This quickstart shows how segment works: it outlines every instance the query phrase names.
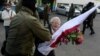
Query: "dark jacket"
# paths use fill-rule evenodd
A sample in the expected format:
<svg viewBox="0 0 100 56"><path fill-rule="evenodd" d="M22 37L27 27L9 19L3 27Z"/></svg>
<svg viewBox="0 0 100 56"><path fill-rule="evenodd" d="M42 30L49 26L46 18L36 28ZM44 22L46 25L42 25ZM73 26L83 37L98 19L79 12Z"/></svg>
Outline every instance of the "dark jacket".
<svg viewBox="0 0 100 56"><path fill-rule="evenodd" d="M84 7L81 13L84 13L89 10L93 7L94 7L94 4L90 3L88 5ZM96 15L96 10L90 14L85 21L90 21L94 19Z"/></svg>
<svg viewBox="0 0 100 56"><path fill-rule="evenodd" d="M72 19L74 17L75 9L75 5L72 4L69 10L68 15L68 19Z"/></svg>
<svg viewBox="0 0 100 56"><path fill-rule="evenodd" d="M31 54L32 50L32 47L34 50L33 46L34 48L34 44L35 38L39 38L43 41L49 41L51 37L51 35L47 29L43 27L43 25L38 21L36 17L33 16L34 14L31 10L25 7L22 7L21 11L19 11L19 12L12 20L12 22L11 22L9 31L7 41L6 48L6 52L8 52L8 53L13 55L20 54L25 54L23 55Z"/></svg>

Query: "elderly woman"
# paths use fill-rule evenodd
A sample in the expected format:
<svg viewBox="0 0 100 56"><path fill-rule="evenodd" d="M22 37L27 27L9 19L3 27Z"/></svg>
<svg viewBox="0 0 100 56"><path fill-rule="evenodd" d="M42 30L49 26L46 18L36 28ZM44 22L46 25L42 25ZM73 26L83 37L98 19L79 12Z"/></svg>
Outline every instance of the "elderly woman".
<svg viewBox="0 0 100 56"><path fill-rule="evenodd" d="M53 17L53 19L52 17L50 21L52 32L52 34L57 31L61 24L60 18L58 17ZM43 41L38 38L35 39L39 41L35 41L36 48L35 51L34 56L46 56L42 54L38 51L38 49L37 48L39 44L39 43L43 43L45 41ZM55 56L55 54L54 50L50 52L47 56Z"/></svg>
<svg viewBox="0 0 100 56"><path fill-rule="evenodd" d="M51 18L50 22L51 24L52 34L56 32L59 28L61 25L61 21L59 17L55 17Z"/></svg>

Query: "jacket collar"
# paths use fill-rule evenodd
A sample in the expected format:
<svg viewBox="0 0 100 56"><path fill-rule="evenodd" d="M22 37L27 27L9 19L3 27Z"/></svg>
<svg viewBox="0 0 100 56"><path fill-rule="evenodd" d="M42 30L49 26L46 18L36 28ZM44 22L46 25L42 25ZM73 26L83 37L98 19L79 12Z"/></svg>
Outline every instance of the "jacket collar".
<svg viewBox="0 0 100 56"><path fill-rule="evenodd" d="M23 6L21 9L21 11L23 11L29 14L34 15L36 14L34 13L33 12L33 11L28 8Z"/></svg>

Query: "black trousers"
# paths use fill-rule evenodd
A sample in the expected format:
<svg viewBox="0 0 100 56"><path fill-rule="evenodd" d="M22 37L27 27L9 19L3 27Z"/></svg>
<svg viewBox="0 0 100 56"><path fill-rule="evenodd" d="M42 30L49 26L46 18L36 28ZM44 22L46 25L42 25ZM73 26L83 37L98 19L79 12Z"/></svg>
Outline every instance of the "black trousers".
<svg viewBox="0 0 100 56"><path fill-rule="evenodd" d="M84 34L85 31L87 27L89 27L92 33L93 31L94 33L93 24L93 20L89 21L84 21L83 24L83 28L82 33Z"/></svg>
<svg viewBox="0 0 100 56"><path fill-rule="evenodd" d="M51 25L49 21L49 14L44 14L43 21L44 21L44 25L45 27L47 23L48 27L49 30L51 34L52 33L51 29Z"/></svg>
<svg viewBox="0 0 100 56"><path fill-rule="evenodd" d="M9 26L5 26L5 34L6 40L8 36Z"/></svg>
<svg viewBox="0 0 100 56"><path fill-rule="evenodd" d="M50 19L44 19L44 27L47 23L48 27L49 30L51 34L52 33L51 30L51 26L49 20Z"/></svg>
<svg viewBox="0 0 100 56"><path fill-rule="evenodd" d="M67 22L68 21L74 18L73 16L68 16Z"/></svg>

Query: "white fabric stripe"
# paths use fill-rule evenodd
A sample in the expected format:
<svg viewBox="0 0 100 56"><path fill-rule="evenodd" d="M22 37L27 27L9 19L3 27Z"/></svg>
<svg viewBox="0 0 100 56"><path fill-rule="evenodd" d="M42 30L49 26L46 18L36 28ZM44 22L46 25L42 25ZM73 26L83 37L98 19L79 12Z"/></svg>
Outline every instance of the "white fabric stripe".
<svg viewBox="0 0 100 56"><path fill-rule="evenodd" d="M53 42L52 43L51 42L49 46L48 44L50 43L47 44L46 42L39 45L42 47L38 47L39 52L43 54L44 55L48 55L50 51L54 49L55 48L50 47L50 45L53 45L51 44L54 43L61 34L63 31L64 33L64 31L76 26L77 25L81 24L94 10L99 6L100 6L100 5L98 5L94 7L88 11L77 17L71 20L70 20L61 26L58 30L58 31L55 32L52 36ZM42 46L42 44L43 44L43 45Z"/></svg>
<svg viewBox="0 0 100 56"><path fill-rule="evenodd" d="M54 40L51 44L56 41L56 40L61 34L63 32L66 30L71 28L82 23L95 9L96 11L96 8L100 5L98 5L94 7L88 11L72 19L67 22L61 26L58 30L59 31L56 31L52 36L53 41Z"/></svg>

